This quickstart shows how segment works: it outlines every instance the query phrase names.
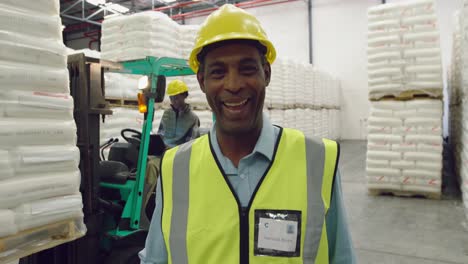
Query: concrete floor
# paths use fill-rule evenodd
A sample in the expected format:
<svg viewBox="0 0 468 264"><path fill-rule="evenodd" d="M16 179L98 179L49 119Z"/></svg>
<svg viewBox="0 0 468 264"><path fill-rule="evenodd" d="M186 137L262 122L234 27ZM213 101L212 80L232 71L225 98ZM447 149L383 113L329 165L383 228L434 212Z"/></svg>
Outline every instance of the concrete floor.
<svg viewBox="0 0 468 264"><path fill-rule="evenodd" d="M421 198L404 198L389 196L369 196L367 193L365 173L366 141L342 141L341 146L340 171L342 176L343 194L345 201L349 223L358 260L362 264L468 264L468 232L465 228L466 222L463 209L463 205L459 196L446 196L441 200L432 200Z"/></svg>

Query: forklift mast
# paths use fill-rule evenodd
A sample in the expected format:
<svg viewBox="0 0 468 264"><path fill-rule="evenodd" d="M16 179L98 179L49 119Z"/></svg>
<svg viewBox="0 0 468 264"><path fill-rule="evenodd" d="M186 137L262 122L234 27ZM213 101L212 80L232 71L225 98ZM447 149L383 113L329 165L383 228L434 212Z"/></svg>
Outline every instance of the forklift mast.
<svg viewBox="0 0 468 264"><path fill-rule="evenodd" d="M163 101L165 93L165 77L170 77L188 75L193 75L194 73L189 67L186 60L166 57L155 57L149 56L143 59L120 62L121 63L101 62L104 66L108 68L108 71L120 73L142 75L148 76L149 84L148 88L143 90L147 100L147 112L145 116L142 129L141 144L139 152L137 168L136 187L128 201L130 205L124 209L123 218L129 220L130 230L139 230L142 217L142 207L149 146L155 108L155 103L159 103ZM126 235L128 231L123 231L117 230L116 235Z"/></svg>

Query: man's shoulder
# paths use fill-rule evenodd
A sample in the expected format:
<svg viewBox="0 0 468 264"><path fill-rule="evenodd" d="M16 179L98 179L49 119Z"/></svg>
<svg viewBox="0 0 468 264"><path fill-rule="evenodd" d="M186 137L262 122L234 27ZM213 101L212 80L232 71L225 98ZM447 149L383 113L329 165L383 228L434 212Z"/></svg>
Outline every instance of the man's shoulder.
<svg viewBox="0 0 468 264"><path fill-rule="evenodd" d="M183 151L190 149L191 146L195 144L198 144L203 143L208 140L208 134L206 134L199 137L188 141L177 146L166 151L166 153L172 152Z"/></svg>
<svg viewBox="0 0 468 264"><path fill-rule="evenodd" d="M302 137L306 139L306 141L318 143L323 144L321 143L325 141L339 143L334 140L314 135L307 134L302 131L298 129L292 128L281 128L282 132L282 134L285 134L289 136Z"/></svg>
<svg viewBox="0 0 468 264"><path fill-rule="evenodd" d="M175 111L171 108L167 108L169 109L165 109L163 113L163 116L166 116L171 114L175 114Z"/></svg>

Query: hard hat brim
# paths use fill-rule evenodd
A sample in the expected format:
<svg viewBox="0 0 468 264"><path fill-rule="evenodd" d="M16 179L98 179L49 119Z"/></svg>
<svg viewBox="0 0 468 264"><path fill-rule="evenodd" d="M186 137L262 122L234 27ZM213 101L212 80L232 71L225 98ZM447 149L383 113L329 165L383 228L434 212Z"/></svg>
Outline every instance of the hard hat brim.
<svg viewBox="0 0 468 264"><path fill-rule="evenodd" d="M233 40L255 40L257 41L266 48L266 52L265 56L268 62L272 64L276 58L276 51L272 43L267 39L262 39L257 36L249 34L243 33L233 32L222 34L218 35L211 39L199 44L198 46L193 49L190 55L189 60L189 65L192 70L196 73L198 72L200 64L197 57L203 49L211 45L222 41Z"/></svg>

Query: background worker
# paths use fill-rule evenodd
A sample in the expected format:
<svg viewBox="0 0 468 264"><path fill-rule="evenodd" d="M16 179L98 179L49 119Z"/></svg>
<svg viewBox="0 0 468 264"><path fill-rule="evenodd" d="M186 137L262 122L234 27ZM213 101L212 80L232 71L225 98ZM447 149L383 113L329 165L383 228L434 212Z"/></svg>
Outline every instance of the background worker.
<svg viewBox="0 0 468 264"><path fill-rule="evenodd" d="M356 263L346 220L341 191L340 175L337 171L339 151L337 143L330 140L305 137L301 131L273 126L263 111L265 93L271 77L271 64L275 61L276 51L257 19L243 10L231 5L224 5L208 17L202 25L189 61L191 68L196 72L199 83L216 118L210 134L168 151L163 158L161 175L156 196L156 207L144 249L140 253L141 263L148 264L177 263L236 264L264 264L287 263L301 264Z"/></svg>
<svg viewBox="0 0 468 264"><path fill-rule="evenodd" d="M158 132L162 137L164 142L167 147L171 148L189 141L198 137L199 135L199 130L200 122L198 116L191 110L191 106L185 102L185 101L189 94L187 85L182 81L178 80L174 80L169 83L167 89L167 93L171 102L171 108L164 111L159 127Z"/></svg>

